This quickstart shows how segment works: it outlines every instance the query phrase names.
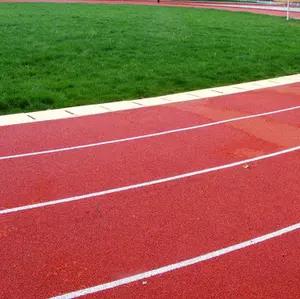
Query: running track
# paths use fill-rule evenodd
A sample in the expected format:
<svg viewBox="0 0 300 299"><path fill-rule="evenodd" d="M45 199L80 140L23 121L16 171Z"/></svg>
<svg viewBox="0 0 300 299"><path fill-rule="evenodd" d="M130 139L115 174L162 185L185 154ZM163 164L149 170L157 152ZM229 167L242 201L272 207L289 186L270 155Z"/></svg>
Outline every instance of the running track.
<svg viewBox="0 0 300 299"><path fill-rule="evenodd" d="M58 298L75 298L89 291L87 298L293 298L299 297L300 211L299 197L300 185L300 82L289 85L213 98L69 119L0 127L0 183L0 233L1 281L0 298L47 298L64 295ZM78 148L73 147L92 144L98 145Z"/></svg>

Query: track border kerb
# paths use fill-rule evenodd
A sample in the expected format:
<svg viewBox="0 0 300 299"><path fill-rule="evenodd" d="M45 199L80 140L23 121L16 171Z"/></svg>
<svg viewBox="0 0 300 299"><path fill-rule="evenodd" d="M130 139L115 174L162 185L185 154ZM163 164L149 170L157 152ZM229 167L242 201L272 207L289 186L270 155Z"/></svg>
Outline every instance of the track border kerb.
<svg viewBox="0 0 300 299"><path fill-rule="evenodd" d="M207 98L216 97L233 94L274 87L283 85L287 85L300 82L300 74L293 75L275 78L225 86L199 90L196 90L182 93L167 95L151 98L146 98L127 101L112 102L103 104L88 105L71 107L27 113L13 114L0 116L0 126L4 126L29 123L33 123L45 121L63 119L86 116L111 112L135 109L168 104L176 102L180 102L194 100L201 100Z"/></svg>

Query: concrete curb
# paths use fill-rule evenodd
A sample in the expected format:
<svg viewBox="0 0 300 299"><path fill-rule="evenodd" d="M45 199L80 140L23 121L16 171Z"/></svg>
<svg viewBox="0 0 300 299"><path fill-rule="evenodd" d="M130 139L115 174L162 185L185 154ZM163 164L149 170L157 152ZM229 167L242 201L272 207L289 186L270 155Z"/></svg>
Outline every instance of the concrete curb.
<svg viewBox="0 0 300 299"><path fill-rule="evenodd" d="M0 126L14 125L17 124L33 123L43 121L71 118L98 114L131 109L136 109L144 107L154 106L186 101L195 100L239 93L273 87L300 82L300 74L292 75L270 79L238 84L222 87L218 87L168 95L151 98L147 98L128 101L123 101L100 104L71 107L60 109L48 110L35 112L6 115L0 116Z"/></svg>

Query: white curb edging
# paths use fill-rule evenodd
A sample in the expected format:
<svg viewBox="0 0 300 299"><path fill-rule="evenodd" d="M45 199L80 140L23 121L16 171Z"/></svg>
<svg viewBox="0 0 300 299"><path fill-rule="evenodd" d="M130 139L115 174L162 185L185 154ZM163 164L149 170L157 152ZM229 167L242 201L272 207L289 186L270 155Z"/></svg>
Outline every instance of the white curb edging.
<svg viewBox="0 0 300 299"><path fill-rule="evenodd" d="M227 86L198 90L187 92L156 97L140 99L129 101L112 102L103 104L88 105L71 107L60 109L47 110L35 112L15 114L0 116L0 126L39 122L44 121L61 119L78 117L98 114L117 111L153 106L162 105L178 102L194 100L214 97L238 93L273 87L300 82L300 74L292 75L270 79L238 84Z"/></svg>

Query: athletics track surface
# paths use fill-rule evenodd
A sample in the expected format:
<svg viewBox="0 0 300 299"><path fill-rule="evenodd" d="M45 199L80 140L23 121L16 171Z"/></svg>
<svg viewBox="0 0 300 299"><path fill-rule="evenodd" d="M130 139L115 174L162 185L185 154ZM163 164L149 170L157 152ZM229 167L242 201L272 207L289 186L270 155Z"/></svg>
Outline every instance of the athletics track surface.
<svg viewBox="0 0 300 299"><path fill-rule="evenodd" d="M85 293L91 293L87 298L293 298L299 297L300 211L300 83L204 99L69 119L0 127L1 206L0 214L1 298L47 298L63 295L59 298L75 298Z"/></svg>

